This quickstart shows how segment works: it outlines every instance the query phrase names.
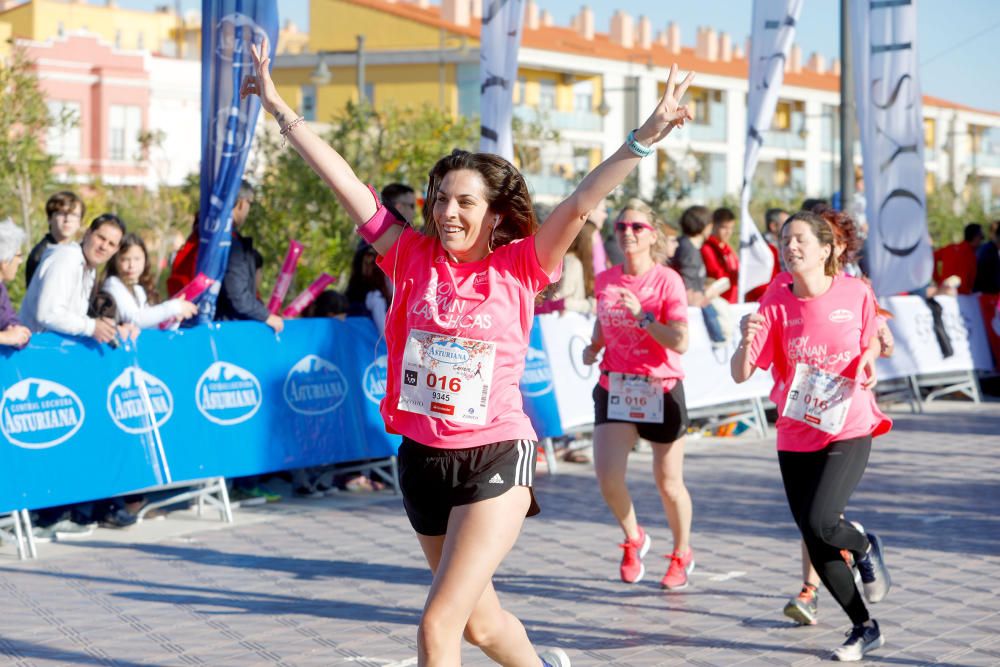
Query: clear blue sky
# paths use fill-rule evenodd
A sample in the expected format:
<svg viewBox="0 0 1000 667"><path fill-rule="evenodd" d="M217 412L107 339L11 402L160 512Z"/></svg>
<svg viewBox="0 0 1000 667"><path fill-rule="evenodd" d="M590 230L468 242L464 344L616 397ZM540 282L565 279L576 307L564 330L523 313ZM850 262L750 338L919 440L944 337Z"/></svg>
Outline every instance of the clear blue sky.
<svg viewBox="0 0 1000 667"><path fill-rule="evenodd" d="M919 56L921 63L921 85L925 93L978 108L1000 112L1000 55L996 46L1000 41L1000 0L918 0L919 30ZM625 8L634 15L646 14L657 31L674 20L681 27L682 42L693 45L697 27L703 25L731 33L737 43L742 44L749 32L752 0L633 0L627 4L621 0L536 0L541 8L549 11L559 25L568 25L570 17L585 3L594 10L597 30L606 31L614 10ZM835 0L805 0L796 41L802 46L805 57L815 50L830 58L838 55L839 2ZM308 0L278 0L282 21L290 17L302 30L308 30ZM166 0L119 0L121 6L150 9L157 5L174 4ZM196 0L182 0L183 9L200 9L201 3Z"/></svg>

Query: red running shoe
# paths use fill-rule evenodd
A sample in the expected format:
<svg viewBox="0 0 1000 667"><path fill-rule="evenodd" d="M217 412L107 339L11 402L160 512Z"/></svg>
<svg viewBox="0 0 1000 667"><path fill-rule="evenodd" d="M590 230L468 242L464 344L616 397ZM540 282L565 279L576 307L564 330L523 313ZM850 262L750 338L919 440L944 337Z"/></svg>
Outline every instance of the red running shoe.
<svg viewBox="0 0 1000 667"><path fill-rule="evenodd" d="M693 570L695 566L693 551L689 548L687 552L683 554L676 550L666 558L670 559L670 564L666 573L661 581L661 587L668 590L680 590L688 587L688 576Z"/></svg>
<svg viewBox="0 0 1000 667"><path fill-rule="evenodd" d="M651 540L648 534L640 525L639 530L639 536L633 540L626 538L625 542L619 545L624 551L620 567L621 580L626 583L637 583L642 580L645 570L642 560L650 548Z"/></svg>

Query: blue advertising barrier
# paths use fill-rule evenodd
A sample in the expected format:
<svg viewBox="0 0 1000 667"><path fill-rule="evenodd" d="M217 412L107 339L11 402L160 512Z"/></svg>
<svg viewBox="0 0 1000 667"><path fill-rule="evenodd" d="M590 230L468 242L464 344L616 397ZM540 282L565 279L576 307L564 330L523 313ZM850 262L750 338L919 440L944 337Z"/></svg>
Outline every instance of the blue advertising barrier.
<svg viewBox="0 0 1000 667"><path fill-rule="evenodd" d="M525 410L539 438L558 437L563 435L555 394L552 369L549 360L549 356L545 347L538 318L534 317L524 371L520 385Z"/></svg>
<svg viewBox="0 0 1000 667"><path fill-rule="evenodd" d="M289 321L279 338L260 323L234 322L170 332L146 331L133 343L114 349L85 339L49 334L35 335L25 350L0 349L0 513L20 508L34 509L113 496L142 488L221 476L241 476L316 465L395 455L400 438L386 434L377 407L385 388L385 350L369 320L354 317L346 321L323 319Z"/></svg>

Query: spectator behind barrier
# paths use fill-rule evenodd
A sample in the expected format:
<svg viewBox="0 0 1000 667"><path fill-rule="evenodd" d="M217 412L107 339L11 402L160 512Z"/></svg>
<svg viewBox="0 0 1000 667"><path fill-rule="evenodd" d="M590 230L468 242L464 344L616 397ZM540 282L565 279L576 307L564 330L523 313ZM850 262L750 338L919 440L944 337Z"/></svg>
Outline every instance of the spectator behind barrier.
<svg viewBox="0 0 1000 667"><path fill-rule="evenodd" d="M982 293L995 294L1000 293L1000 219L991 223L990 240L979 247L976 254L977 258L975 281L973 291Z"/></svg>
<svg viewBox="0 0 1000 667"><path fill-rule="evenodd" d="M25 236L24 230L8 219L0 222L0 345L22 348L30 341L31 331L21 323L9 298L6 284L14 280L23 258L22 248Z"/></svg>
<svg viewBox="0 0 1000 667"><path fill-rule="evenodd" d="M304 311L303 317L317 318L326 317L342 319L346 318L349 308L349 304L346 297L336 290L330 289L322 291L318 296Z"/></svg>
<svg viewBox="0 0 1000 667"><path fill-rule="evenodd" d="M52 247L73 242L80 228L82 220L85 214L85 206L83 202L75 193L68 191L62 191L51 196L46 203L46 212L49 231L42 240L33 247L28 256L25 274L25 284L30 285L31 280L47 250Z"/></svg>
<svg viewBox="0 0 1000 667"><path fill-rule="evenodd" d="M253 188L243 180L232 213L233 228L232 241L226 270L217 303L215 320L257 320L265 323L279 334L283 329L283 320L279 315L271 314L265 305L257 296L256 283L257 267L254 256L253 240L249 237L242 236L239 232L249 213L254 199Z"/></svg>
<svg viewBox="0 0 1000 667"><path fill-rule="evenodd" d="M593 250L595 237L600 243L600 237L595 225L587 221L570 246L564 259L561 279L555 286L547 305L551 311L570 311L588 314L596 312L596 300L594 294L594 271Z"/></svg>
<svg viewBox="0 0 1000 667"><path fill-rule="evenodd" d="M80 244L74 243L61 244L50 248L43 258L23 300L21 316L26 326L35 332L52 331L69 335L88 336L102 343L112 342L119 333L126 337L133 331L131 326L118 329L113 319L105 317L88 317L88 311L95 284L97 270L115 254L126 231L124 223L116 215L105 213L94 219Z"/></svg>
<svg viewBox="0 0 1000 667"><path fill-rule="evenodd" d="M764 238L769 244L775 248L780 247L780 229L784 222L790 216L785 210L778 208L769 208L765 213L765 229Z"/></svg>
<svg viewBox="0 0 1000 667"><path fill-rule="evenodd" d="M963 241L947 245L934 251L934 266L933 279L938 287L946 287L950 290L956 288L958 294L971 294L976 281L977 263L977 249L984 243L985 239L981 224L971 223L965 226L963 234Z"/></svg>
<svg viewBox="0 0 1000 667"><path fill-rule="evenodd" d="M722 207L715 210L712 215L712 226L710 235L706 238L700 250L706 269L707 276L713 280L728 278L730 285L728 289L721 292L720 297L731 303L736 303L738 299L738 288L739 258L729 245L729 241L732 236L736 221L735 216L729 208Z"/></svg>
<svg viewBox="0 0 1000 667"><path fill-rule="evenodd" d="M384 333L385 319L391 296L385 276L376 264L377 254L375 248L360 238L352 263L352 267L346 290L346 297L349 303L348 316L370 317L374 323L380 336Z"/></svg>
<svg viewBox="0 0 1000 667"><path fill-rule="evenodd" d="M710 230L710 212L705 206L695 205L685 210L680 219L680 227L683 234L670 265L680 274L685 285L689 305L701 308L706 328L713 343L718 344L724 343L726 338L719 322L718 314L710 302L718 293L706 293L705 285L707 272L700 250Z"/></svg>
<svg viewBox="0 0 1000 667"><path fill-rule="evenodd" d="M399 214L398 217L405 220L407 224L413 225L416 209L416 197L413 188L407 185L399 183L390 183L381 190L380 197L386 208Z"/></svg>
<svg viewBox="0 0 1000 667"><path fill-rule="evenodd" d="M125 236L118 251L108 263L100 291L108 295L114 303L117 323L131 323L142 329L156 327L163 322L175 319L187 319L198 313L198 306L183 299L172 299L160 304L148 261L147 249L141 237L130 233Z"/></svg>

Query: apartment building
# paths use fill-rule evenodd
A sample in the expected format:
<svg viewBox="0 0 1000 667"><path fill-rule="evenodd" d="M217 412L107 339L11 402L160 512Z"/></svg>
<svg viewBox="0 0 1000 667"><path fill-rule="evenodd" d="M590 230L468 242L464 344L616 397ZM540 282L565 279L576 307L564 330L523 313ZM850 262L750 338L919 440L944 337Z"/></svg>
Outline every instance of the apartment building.
<svg viewBox="0 0 1000 667"><path fill-rule="evenodd" d="M742 179L749 47L709 27L697 27L687 42L679 25L653 26L648 18L617 11L605 32L597 30L592 11L584 6L568 26L556 26L550 14L528 0L519 63L518 81L513 91L516 117L557 130L559 142L542 142L527 151L522 170L540 200L555 200L571 191L575 179L620 145L627 131L640 124L663 90L671 62L698 72L697 86L688 92L695 109L695 121L670 136L658 150L656 160L644 160L639 167L640 189L647 194L668 175L683 184L692 199L713 200L738 192ZM479 109L478 48L483 0L442 0L439 6L424 0L311 0L308 52L276 57L273 74L281 92L307 119L322 122L360 94L377 106L433 104L457 115L476 115ZM767 134L757 173L757 190L789 197L827 195L839 187L839 63L814 54L806 58L797 45L788 58L785 82L771 131ZM957 102L924 96L924 110L928 188L951 182L958 189L1000 208L1000 114L973 109Z"/></svg>

